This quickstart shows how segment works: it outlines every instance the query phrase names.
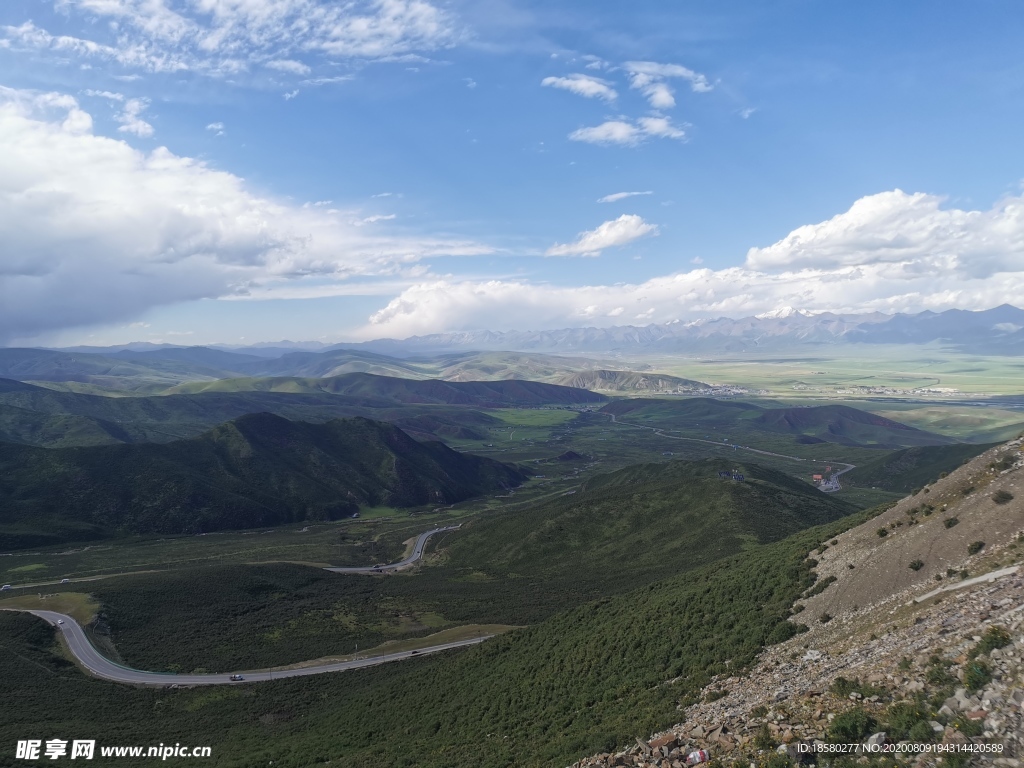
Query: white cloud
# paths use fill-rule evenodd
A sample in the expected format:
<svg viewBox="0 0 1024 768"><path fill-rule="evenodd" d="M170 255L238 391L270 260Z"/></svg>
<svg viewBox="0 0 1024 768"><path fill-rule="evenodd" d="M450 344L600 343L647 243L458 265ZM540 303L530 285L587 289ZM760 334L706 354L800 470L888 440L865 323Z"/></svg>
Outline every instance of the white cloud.
<svg viewBox="0 0 1024 768"><path fill-rule="evenodd" d="M306 75L311 67L294 58L298 55L319 55L327 59L360 59L401 60L411 53L453 46L462 36L453 15L425 0L356 0L340 3L329 0L55 0L55 4L83 29L98 39L52 34L30 22L0 28L6 48L49 50L88 59L106 59L127 67L156 72L192 71L212 75L235 75L261 65L289 74Z"/></svg>
<svg viewBox="0 0 1024 768"><path fill-rule="evenodd" d="M657 226L646 222L640 216L633 214L624 214L617 219L604 222L593 230L581 232L573 243L554 245L546 251L546 256L597 256L604 249L627 244L644 236L657 234Z"/></svg>
<svg viewBox="0 0 1024 768"><path fill-rule="evenodd" d="M300 91L296 89L292 91L284 93L283 98L288 101L293 99L299 95Z"/></svg>
<svg viewBox="0 0 1024 768"><path fill-rule="evenodd" d="M638 144L643 138L642 132L637 126L623 120L605 121L597 126L578 129L568 136L572 140L595 144L616 144L630 146Z"/></svg>
<svg viewBox="0 0 1024 768"><path fill-rule="evenodd" d="M205 130L213 132L217 136L224 135L225 131L225 126L223 122L215 122L207 125Z"/></svg>
<svg viewBox="0 0 1024 768"><path fill-rule="evenodd" d="M857 267L876 265L898 266L907 271L952 271L963 276L987 277L1000 271L1016 271L1024 267L1024 197L1007 197L987 211L942 209L943 198L923 193L908 194L898 189L860 198L847 211L821 223L802 226L771 246L749 249L746 266L761 270Z"/></svg>
<svg viewBox="0 0 1024 768"><path fill-rule="evenodd" d="M307 75L312 71L310 67L302 62L290 59L277 59L266 62L264 66L281 72L298 75Z"/></svg>
<svg viewBox="0 0 1024 768"><path fill-rule="evenodd" d="M640 117L637 122L644 134L655 137L681 139L685 139L685 133L683 129L673 125L669 119L664 117Z"/></svg>
<svg viewBox="0 0 1024 768"><path fill-rule="evenodd" d="M746 120L756 112L758 108L746 108L741 110L739 114L742 119Z"/></svg>
<svg viewBox="0 0 1024 768"><path fill-rule="evenodd" d="M632 123L622 119L607 121L597 126L578 129L569 135L570 140L602 145L636 146L649 137L664 138L685 139L685 131L665 117L642 117Z"/></svg>
<svg viewBox="0 0 1024 768"><path fill-rule="evenodd" d="M642 90L652 83L672 78L678 78L686 80L690 83L691 90L695 92L706 92L711 91L713 87L705 75L696 72L686 67L675 64L665 64L647 61L631 61L625 63L624 67L630 74L633 87Z"/></svg>
<svg viewBox="0 0 1024 768"><path fill-rule="evenodd" d="M102 98L112 101L123 102L125 98L123 94L116 92L91 90L93 89L88 89L84 92L86 96Z"/></svg>
<svg viewBox="0 0 1024 768"><path fill-rule="evenodd" d="M354 226L363 226L381 221L388 221L396 219L396 214L390 214L384 215L378 214L362 218L353 222Z"/></svg>
<svg viewBox="0 0 1024 768"><path fill-rule="evenodd" d="M600 98L610 102L617 98L617 93L605 80L591 76L577 73L564 77L546 77L541 81L541 85L565 90L589 98Z"/></svg>
<svg viewBox="0 0 1024 768"><path fill-rule="evenodd" d="M958 308L980 310L1004 303L1019 304L1024 288L1024 195L1005 198L986 211L944 210L938 197L922 194L909 195L897 190L859 199L848 211L820 224L803 226L773 245L749 251L746 265L718 270L700 268L656 278L637 284L557 286L519 281L438 281L413 285L371 317L359 334L362 338L396 337L458 329L490 328L496 330L554 328L580 325L580 320L615 325L623 307L642 301L647 308L639 319L652 322L753 315L790 305L811 311L862 312L912 312Z"/></svg>
<svg viewBox="0 0 1024 768"><path fill-rule="evenodd" d="M151 137L154 132L153 126L139 116L148 108L149 99L129 99L125 101L123 110L114 117L120 124L119 131L133 134L140 137Z"/></svg>
<svg viewBox="0 0 1024 768"><path fill-rule="evenodd" d="M91 118L72 96L0 89L0 233L0 342L76 325L129 320L150 307L194 299L243 295L315 277L333 283L364 276L389 277L431 256L487 254L491 249L476 243L445 238L372 235L330 211L295 206L251 192L242 179L161 147L144 153L119 140L93 134Z"/></svg>
<svg viewBox="0 0 1024 768"><path fill-rule="evenodd" d="M641 196L652 195L654 191L637 191L635 192L622 192L610 194L600 198L596 201L599 203L609 203L616 202L620 200L636 196Z"/></svg>

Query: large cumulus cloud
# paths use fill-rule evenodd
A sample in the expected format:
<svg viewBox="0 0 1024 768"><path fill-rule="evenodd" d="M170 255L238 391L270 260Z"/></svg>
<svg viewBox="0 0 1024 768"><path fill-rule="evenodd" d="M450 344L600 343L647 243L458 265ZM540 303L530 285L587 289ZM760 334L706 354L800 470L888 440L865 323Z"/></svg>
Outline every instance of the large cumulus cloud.
<svg viewBox="0 0 1024 768"><path fill-rule="evenodd" d="M306 278L342 280L361 275L390 275L423 257L442 254L469 254L487 251L474 243L374 235L365 227L354 227L350 215L337 211L286 204L250 190L241 178L162 148L144 153L119 140L93 134L91 118L70 95L42 94L0 88L0 283L0 343L49 330L126 319L154 305L242 294L254 287Z"/></svg>
<svg viewBox="0 0 1024 768"><path fill-rule="evenodd" d="M785 305L842 312L943 310L949 308L984 309L1003 303L1020 303L1024 292L1024 197L1008 196L986 211L943 208L940 197L894 191L861 198L847 211L825 222L801 227L771 246L750 249L743 267L691 270L636 283L570 287L514 281L439 281L412 286L371 317L359 333L363 338L409 335L470 328L531 329L587 325L602 326L691 320L707 317L752 315Z"/></svg>

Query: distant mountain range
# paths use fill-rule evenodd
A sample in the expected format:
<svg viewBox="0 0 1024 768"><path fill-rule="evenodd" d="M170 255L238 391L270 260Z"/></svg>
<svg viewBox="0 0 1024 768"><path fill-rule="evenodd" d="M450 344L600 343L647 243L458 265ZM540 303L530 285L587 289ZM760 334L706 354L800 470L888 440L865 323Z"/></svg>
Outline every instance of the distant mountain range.
<svg viewBox="0 0 1024 768"><path fill-rule="evenodd" d="M917 344L938 343L981 353L1024 355L1024 310L1006 304L982 311L950 310L939 313L928 311L915 314L839 314L783 308L756 316L737 319L724 318L643 326L621 326L606 328L577 328L543 331L519 332L474 331L426 335L399 340L385 339L336 347L368 350L394 355L404 355L462 349L493 350L551 351L576 353L648 351L669 352L748 352L827 344Z"/></svg>
<svg viewBox="0 0 1024 768"><path fill-rule="evenodd" d="M327 346L319 342L275 342L246 346L210 345L215 349L239 357L200 355L174 358L216 367L231 359L234 366L250 364L254 375L331 375L290 370L266 370L256 359L291 357L292 362L317 360L317 354L341 350L370 352L397 357L470 350L581 353L598 353L640 351L693 352L715 351L746 352L806 345L861 343L865 344L938 343L982 353L1016 355L1024 354L1024 310L1006 304L983 311L953 310L907 314L837 314L784 307L757 315L736 319L728 318L636 326L592 327L534 331L464 331ZM168 350L185 348L139 342L115 347L70 347L58 351L115 356L122 360L170 359Z"/></svg>

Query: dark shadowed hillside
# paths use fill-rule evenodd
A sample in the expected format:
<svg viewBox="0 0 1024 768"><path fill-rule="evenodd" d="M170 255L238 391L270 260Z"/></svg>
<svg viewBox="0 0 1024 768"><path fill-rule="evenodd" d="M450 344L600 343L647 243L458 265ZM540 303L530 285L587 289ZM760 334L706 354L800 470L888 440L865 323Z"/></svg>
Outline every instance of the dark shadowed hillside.
<svg viewBox="0 0 1024 768"><path fill-rule="evenodd" d="M968 460L992 448L992 444L964 444L944 446L924 446L895 451L858 466L844 477L848 484L864 487L875 487L890 491L906 493L935 481L941 474L951 472Z"/></svg>
<svg viewBox="0 0 1024 768"><path fill-rule="evenodd" d="M802 408L773 409L766 411L754 421L754 425L766 431L813 436L826 441L850 445L889 447L920 445L936 445L956 443L954 439L927 432L886 418L844 405L825 405Z"/></svg>
<svg viewBox="0 0 1024 768"><path fill-rule="evenodd" d="M294 422L268 414L252 414L220 426L199 437L161 445L123 445L86 448L48 449L0 443L0 548L10 548L128 533L193 533L339 518L356 512L361 505L406 507L425 504L454 502L481 493L518 484L523 477L516 469L489 459L457 453L440 443L419 443L395 426L363 419L337 420L322 425Z"/></svg>
<svg viewBox="0 0 1024 768"><path fill-rule="evenodd" d="M213 382L185 384L175 388L173 392L240 392L245 391L306 392L322 392L353 397L360 397L406 404L432 404L471 405L483 407L526 406L550 404L603 403L608 399L602 395L580 389L524 380L471 381L456 382L437 380L412 380L361 373L352 373L323 379L279 378L249 379L230 379Z"/></svg>

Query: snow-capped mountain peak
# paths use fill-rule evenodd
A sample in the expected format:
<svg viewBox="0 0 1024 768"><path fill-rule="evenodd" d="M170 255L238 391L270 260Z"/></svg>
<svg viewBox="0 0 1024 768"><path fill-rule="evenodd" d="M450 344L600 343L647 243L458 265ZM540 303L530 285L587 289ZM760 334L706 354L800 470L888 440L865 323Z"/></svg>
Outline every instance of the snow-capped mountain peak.
<svg viewBox="0 0 1024 768"><path fill-rule="evenodd" d="M781 319L796 316L801 316L808 317L813 316L813 312L802 309L796 309L789 306L785 306L770 311L755 315L755 319Z"/></svg>

